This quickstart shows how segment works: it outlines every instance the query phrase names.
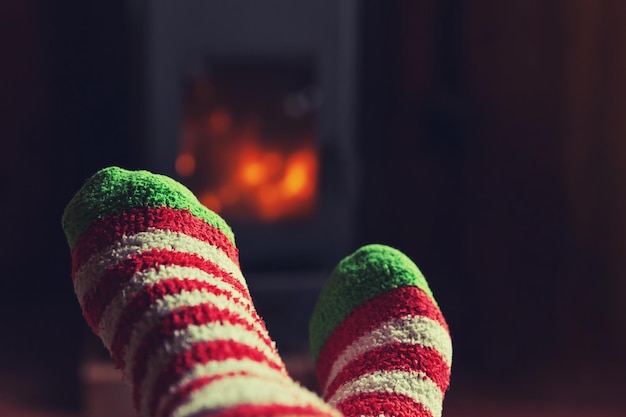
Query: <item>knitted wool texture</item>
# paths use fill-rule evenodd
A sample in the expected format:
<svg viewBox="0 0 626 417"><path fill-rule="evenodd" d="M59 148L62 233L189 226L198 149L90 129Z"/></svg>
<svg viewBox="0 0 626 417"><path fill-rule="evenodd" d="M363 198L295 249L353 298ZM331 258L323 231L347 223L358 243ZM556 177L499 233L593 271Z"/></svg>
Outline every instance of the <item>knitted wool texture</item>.
<svg viewBox="0 0 626 417"><path fill-rule="evenodd" d="M437 417L441 415L444 395L449 385L452 356L452 344L447 324L422 273L410 259L398 250L382 245L369 245L361 248L340 262L331 275L321 292L310 321L310 339L318 380L325 400L339 409L346 417L367 416L412 416Z"/></svg>
<svg viewBox="0 0 626 417"><path fill-rule="evenodd" d="M87 323L101 339L132 388L133 403L142 417L258 416L340 416L338 412L290 378L263 321L256 312L240 268L233 233L224 220L203 206L187 188L170 178L145 171L130 171L111 166L94 174L68 204L63 215L62 223L72 255L72 276L75 292Z"/></svg>

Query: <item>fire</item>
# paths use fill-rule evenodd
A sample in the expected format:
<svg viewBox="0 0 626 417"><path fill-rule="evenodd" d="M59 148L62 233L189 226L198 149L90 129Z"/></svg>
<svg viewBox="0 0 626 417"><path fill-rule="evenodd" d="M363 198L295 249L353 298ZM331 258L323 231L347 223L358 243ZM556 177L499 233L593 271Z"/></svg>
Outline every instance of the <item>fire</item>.
<svg viewBox="0 0 626 417"><path fill-rule="evenodd" d="M298 150L290 153L273 149L264 149L256 145L244 145L239 152L238 164L235 170L235 177L232 182L239 196L234 203L242 202L252 207L256 215L263 220L272 221L295 214L299 211L308 211L313 202L316 187L317 171L317 157L314 149Z"/></svg>
<svg viewBox="0 0 626 417"><path fill-rule="evenodd" d="M219 197L213 193L207 192L206 192L201 195L199 199L202 204L213 209L216 213L217 212L221 211L221 203Z"/></svg>
<svg viewBox="0 0 626 417"><path fill-rule="evenodd" d="M287 161L284 176L281 181L281 189L284 195L289 198L310 198L314 190L313 183L310 179L317 171L317 162L315 153L311 150L302 150L290 156Z"/></svg>
<svg viewBox="0 0 626 417"><path fill-rule="evenodd" d="M283 219L298 218L310 215L315 205L318 171L318 156L311 140L296 140L283 142L263 140L248 126L236 132L231 124L231 117L226 111L221 111L210 114L207 123L211 132L225 134L230 130L226 139L216 140L215 148L206 148L202 154L199 146L184 146L176 159L175 167L178 174L191 180L196 185L191 189L199 195L199 200L207 207L220 214L270 222ZM206 180L212 175L220 180ZM294 148L293 142L302 144Z"/></svg>
<svg viewBox="0 0 626 417"><path fill-rule="evenodd" d="M198 197L201 203L228 219L236 220L270 222L285 220L304 220L314 213L318 195L318 157L314 115L310 112L295 115L285 110L285 97L293 96L294 86L290 77L286 77L284 87L279 83L268 83L264 72L251 89L242 89L233 74L221 78L220 73L212 72L210 76L201 76L189 83L183 107L179 152L175 161L176 172ZM245 83L253 82L249 77L244 78Z"/></svg>

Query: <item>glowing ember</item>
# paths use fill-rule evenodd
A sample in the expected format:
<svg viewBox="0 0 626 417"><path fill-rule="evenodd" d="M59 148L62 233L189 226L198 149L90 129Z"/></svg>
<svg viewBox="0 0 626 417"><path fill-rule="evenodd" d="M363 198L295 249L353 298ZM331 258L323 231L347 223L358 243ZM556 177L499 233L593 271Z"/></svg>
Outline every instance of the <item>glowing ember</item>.
<svg viewBox="0 0 626 417"><path fill-rule="evenodd" d="M194 155L187 153L181 153L177 158L175 162L175 167L176 171L179 175L183 177L187 177L191 176L194 172L196 168L196 163Z"/></svg>
<svg viewBox="0 0 626 417"><path fill-rule="evenodd" d="M294 149L292 141L285 142L284 146L280 147L280 141L265 141L257 135L251 134L250 126L229 127L231 133L210 146L187 146L182 149L176 159L176 171L182 177L189 178L202 203L209 208L225 216L266 221L303 218L311 214L314 209L317 189L318 163L317 153L309 140L294 141L303 145ZM211 125L218 122L208 122L212 132L218 129ZM202 143L195 140L191 143Z"/></svg>
<svg viewBox="0 0 626 417"><path fill-rule="evenodd" d="M316 146L315 122L312 110L294 113L285 110L286 99L303 87L300 75L292 73L244 72L212 71L213 81L201 77L190 84L183 112L179 152L175 164L176 172L199 198L203 204L229 219L269 222L285 220L303 220L313 214L317 200L318 156Z"/></svg>

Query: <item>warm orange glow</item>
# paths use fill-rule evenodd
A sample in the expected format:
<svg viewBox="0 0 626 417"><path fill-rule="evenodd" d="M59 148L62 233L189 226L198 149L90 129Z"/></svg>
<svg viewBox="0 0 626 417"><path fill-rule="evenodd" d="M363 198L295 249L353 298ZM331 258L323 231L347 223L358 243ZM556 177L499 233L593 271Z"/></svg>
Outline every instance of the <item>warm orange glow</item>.
<svg viewBox="0 0 626 417"><path fill-rule="evenodd" d="M179 175L198 181L200 200L205 206L227 217L232 216L243 219L255 219L270 222L286 219L295 219L307 216L313 212L316 202L318 167L318 157L312 136L293 137L283 142L264 137L258 121L254 119L234 124L231 114L223 109L216 109L209 114L204 130L197 129L206 136L196 134L195 139L186 141L183 150L176 160L176 170ZM200 175L208 175L210 182L205 182ZM213 140L220 134L220 141ZM199 153L190 153L189 148Z"/></svg>
<svg viewBox="0 0 626 417"><path fill-rule="evenodd" d="M262 162L267 174L267 177L274 178L279 175L283 167L283 158L280 152L274 151L270 151L265 153L262 157Z"/></svg>
<svg viewBox="0 0 626 417"><path fill-rule="evenodd" d="M316 158L314 152L310 150L305 150L294 154L288 159L284 177L281 183L282 190L287 197L309 197L314 190L313 184L315 179L317 166Z"/></svg>
<svg viewBox="0 0 626 417"><path fill-rule="evenodd" d="M279 152L273 151L265 151L252 144L248 144L241 147L238 160L238 179L243 187L252 188L259 186L265 183L275 182L278 177L282 175L283 162L283 158Z"/></svg>
<svg viewBox="0 0 626 417"><path fill-rule="evenodd" d="M316 106L310 94L311 86L315 84L314 69L302 64L262 63L258 68L254 62L219 63L219 59L201 72L192 74L185 81L185 85L179 135L179 153L175 161L176 172L204 205L217 212L227 220L247 222L309 221L317 208L319 188L318 184L319 164ZM285 100L288 96L297 100L295 111L285 106Z"/></svg>
<svg viewBox="0 0 626 417"><path fill-rule="evenodd" d="M254 187L259 185L264 182L265 172L264 166L260 161L260 152L257 146L251 143L246 143L240 147L240 149L237 160L237 173L239 181L243 187Z"/></svg>
<svg viewBox="0 0 626 417"><path fill-rule="evenodd" d="M209 116L208 120L209 130L214 134L222 135L226 133L230 130L232 122L232 118L229 112L223 109L219 109L213 111Z"/></svg>
<svg viewBox="0 0 626 417"><path fill-rule="evenodd" d="M219 189L218 194L221 201L224 206L230 206L235 205L239 201L240 197L240 192L239 188L235 185L230 183L227 183Z"/></svg>
<svg viewBox="0 0 626 417"><path fill-rule="evenodd" d="M200 202L205 206L210 209L219 214L222 210L222 206L218 197L214 194L209 192L204 192L200 197Z"/></svg>
<svg viewBox="0 0 626 417"><path fill-rule="evenodd" d="M177 158L175 162L175 169L178 175L184 177L188 177L192 175L195 171L196 167L196 160L193 154L187 153L181 153Z"/></svg>
<svg viewBox="0 0 626 417"><path fill-rule="evenodd" d="M264 165L258 162L250 162L242 167L241 176L243 181L245 185L253 187L261 184L264 180L266 172Z"/></svg>
<svg viewBox="0 0 626 417"><path fill-rule="evenodd" d="M275 221L281 218L293 216L297 213L306 213L313 207L317 183L317 171L318 167L317 154L313 148L305 148L290 152L285 150L270 148L264 149L258 140L253 140L247 136L242 144L234 149L235 156L227 158L234 163L231 175L226 177L215 193L206 193L201 201L208 207L218 211L235 210L239 213L243 213L267 221Z"/></svg>
<svg viewBox="0 0 626 417"><path fill-rule="evenodd" d="M316 151L312 148L306 148L290 152L283 150L261 148L258 142L247 141L236 148L234 156L224 158L233 162L232 172L224 177L219 186L213 189L207 189L201 194L200 201L207 207L218 213L232 211L270 222L295 216L299 213L308 213L313 207L316 194L318 162ZM192 174L195 169L195 158L189 154L180 154L176 162L176 169L179 174L185 176Z"/></svg>
<svg viewBox="0 0 626 417"><path fill-rule="evenodd" d="M283 202L279 190L275 185L267 184L258 189L256 196L259 204L259 212L260 216L263 220L272 221L280 217L284 208Z"/></svg>

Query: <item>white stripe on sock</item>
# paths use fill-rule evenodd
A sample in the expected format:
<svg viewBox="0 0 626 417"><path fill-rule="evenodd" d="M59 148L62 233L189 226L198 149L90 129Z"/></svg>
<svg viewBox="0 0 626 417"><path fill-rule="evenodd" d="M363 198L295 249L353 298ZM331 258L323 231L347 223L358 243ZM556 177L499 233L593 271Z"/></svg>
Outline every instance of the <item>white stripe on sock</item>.
<svg viewBox="0 0 626 417"><path fill-rule="evenodd" d="M247 372L252 375L274 380L285 383L290 381L287 374L269 367L266 363L260 363L250 359L236 359L234 358L221 361L211 361L205 364L198 364L180 378L181 379L171 386L168 394L163 396L159 401L156 415L158 416L162 413L161 409L167 401L170 396L175 394L183 387L187 384L201 377L208 376L206 377L222 375L232 372Z"/></svg>
<svg viewBox="0 0 626 417"><path fill-rule="evenodd" d="M386 393L392 393L406 395L422 405L430 412L433 417L440 417L442 412L443 394L437 385L422 372L384 371L375 371L375 372L363 375L345 383L341 386L332 397L328 399L328 403L336 406L353 396L360 394L377 392Z"/></svg>
<svg viewBox="0 0 626 417"><path fill-rule="evenodd" d="M164 366L172 357L190 349L194 343L222 340L231 341L249 346L257 350L274 363L282 364L282 360L275 351L265 344L254 331L250 331L239 325L233 325L226 323L213 322L200 326L191 325L182 330L174 331L174 337L166 341L153 352L147 353L150 365L144 378L139 387L142 399L140 407L141 415L147 415L148 406L155 383Z"/></svg>
<svg viewBox="0 0 626 417"><path fill-rule="evenodd" d="M449 333L435 320L422 316L407 315L401 318L385 322L370 332L363 335L353 342L340 354L331 367L327 382L323 388L325 394L328 388L341 370L353 360L359 356L373 349L392 343L411 343L435 349L442 355L448 365L452 362L452 343Z"/></svg>
<svg viewBox="0 0 626 417"><path fill-rule="evenodd" d="M169 315L176 310L185 307L198 306L204 304L209 304L221 310L226 310L235 314L250 324L256 331L269 337L265 328L259 321L253 309L248 311L247 307L233 302L224 295L218 295L204 291L195 290L188 292L182 292L178 294L168 295L152 304L131 332L128 342L125 348L125 373L128 378L134 366L134 362L137 350L143 341L145 337L154 327L160 323L161 319ZM276 354L274 342L272 340L272 346L267 347Z"/></svg>
<svg viewBox="0 0 626 417"><path fill-rule="evenodd" d="M245 404L256 405L266 405L279 404L287 406L312 406L325 411L330 415L340 416L340 413L328 406L316 395L291 381L287 384L252 376L236 376L219 380L204 388L193 393L187 402L183 403L172 413L172 417L183 417L196 414L202 411L219 410Z"/></svg>
<svg viewBox="0 0 626 417"><path fill-rule="evenodd" d="M119 292L105 310L102 315L98 328L98 333L106 347L110 349L113 338L122 312L129 302L139 293L148 287L170 278L185 278L212 284L219 289L225 291L230 292L238 303L251 309L254 308L252 303L246 295L242 294L235 288L221 279L196 268L190 267L183 267L175 265L169 265L153 269L145 270L137 272L133 275L129 282L125 284L123 290Z"/></svg>
<svg viewBox="0 0 626 417"><path fill-rule="evenodd" d="M146 231L129 236L124 236L102 251L91 256L76 272L74 283L75 292L78 300L82 303L84 298L98 283L107 268L119 264L124 260L148 250L173 250L179 252L196 254L214 264L237 279L247 290L247 284L238 265L229 258L224 251L217 247L182 233L151 228Z"/></svg>

